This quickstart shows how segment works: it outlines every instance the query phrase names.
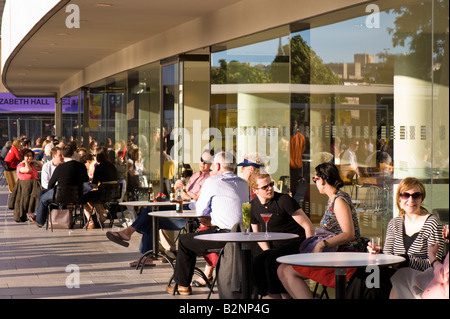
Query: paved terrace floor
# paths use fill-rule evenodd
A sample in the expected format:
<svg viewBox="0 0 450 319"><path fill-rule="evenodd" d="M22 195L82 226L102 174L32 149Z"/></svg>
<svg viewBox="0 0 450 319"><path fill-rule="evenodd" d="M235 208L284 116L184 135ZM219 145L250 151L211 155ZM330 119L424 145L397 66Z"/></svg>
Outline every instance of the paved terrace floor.
<svg viewBox="0 0 450 319"><path fill-rule="evenodd" d="M120 246L108 240L105 235L106 230L97 229L89 230L79 229L79 224L72 230L46 230L45 227L40 229L30 222L16 223L13 218L13 211L7 208L8 190L3 184L0 188L0 299L62 299L83 298L92 299L96 298L109 299L206 299L208 291L206 288L194 288L192 296L173 296L166 293L165 288L172 273L171 267L167 264L163 264L157 261L155 267L147 267L142 274L133 268L129 267L129 262L137 259L141 256L138 250L141 234L134 234L128 248ZM66 281L72 283L73 272L66 272L68 265L75 265L79 268L80 288L67 288ZM217 292L211 299L218 299ZM203 265L199 259L198 265L203 268Z"/></svg>

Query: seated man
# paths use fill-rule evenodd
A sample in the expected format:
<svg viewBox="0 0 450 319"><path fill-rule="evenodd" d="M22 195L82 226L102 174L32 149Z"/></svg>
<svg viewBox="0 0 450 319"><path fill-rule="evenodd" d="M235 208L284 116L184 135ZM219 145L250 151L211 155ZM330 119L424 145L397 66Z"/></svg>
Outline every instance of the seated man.
<svg viewBox="0 0 450 319"><path fill-rule="evenodd" d="M42 188L46 190L48 189L48 185L52 175L57 166L63 163L64 163L64 157L63 157L61 149L58 147L53 147L50 152L51 152L52 160L45 163L44 164L42 168L41 175L41 182Z"/></svg>
<svg viewBox="0 0 450 319"><path fill-rule="evenodd" d="M263 252L254 258L252 265L252 272L259 294L265 295L268 294L273 298L283 297L285 290L277 275L277 270L279 263L275 260L281 256L298 253L301 242L307 237L313 236L315 228L308 217L299 206L296 200L288 195L274 192L274 184L269 174L255 174L250 177L249 183L253 192L258 196L251 201L251 217L250 219L253 232L259 232L258 224L264 224L260 214L265 213L273 213L268 223L268 231L273 232L280 232L298 234L299 238L285 242L274 242L272 249L267 241L258 243Z"/></svg>
<svg viewBox="0 0 450 319"><path fill-rule="evenodd" d="M48 191L40 195L39 206L36 212L27 214L29 220L35 223L38 227L42 227L46 223L48 212L48 207L53 199L54 192L54 188L57 183L62 186L71 185L78 185L82 186L84 182L89 181L89 177L85 166L81 163L73 159L74 151L73 147L67 145L63 147L62 154L64 158L64 163L58 165L55 169L48 184Z"/></svg>
<svg viewBox="0 0 450 319"><path fill-rule="evenodd" d="M116 243L125 247L129 246L128 242L136 231L143 235L141 241L139 251L143 254L152 249L153 247L153 218L147 214L151 211L151 207L148 207L139 214L138 218L134 221L132 225L121 231L117 232L112 232L108 231L106 234L107 238ZM208 152L204 152L201 157L200 172L193 175L189 181L187 191L188 192L183 194L185 199L192 198L198 198L201 188L205 180L210 176L211 156ZM182 218L158 218L159 228L163 230L181 230L185 225L186 221ZM166 254L171 258L175 258L173 251L166 250ZM146 265L152 265L153 264L151 260L147 260ZM133 262L129 265L134 268L137 264ZM181 180L177 184L182 187Z"/></svg>
<svg viewBox="0 0 450 319"><path fill-rule="evenodd" d="M186 186L186 191L183 191L182 194L184 200L191 200L189 199L197 200L200 194L201 188L207 178L210 177L210 173L212 161L212 154L208 151L205 150L202 155L199 165L199 172L194 173L190 178ZM179 188L183 189L184 182L181 180L177 180L175 183L175 189Z"/></svg>
<svg viewBox="0 0 450 319"><path fill-rule="evenodd" d="M203 256L207 254L208 249L219 249L224 247L226 243L202 241L194 239L197 234L203 234L221 232L229 232L234 225L242 220L242 203L247 202L249 197L248 185L246 181L233 173L236 166L233 156L225 152L220 152L215 155L211 173L212 176L205 181L200 195L196 204L196 210L204 216L210 216L210 224L215 226L197 233L192 233L181 235L179 241L179 249L176 261L174 276L175 283L178 284L178 292L183 295L190 295L192 291L190 285L194 271L197 256ZM172 294L175 286L167 286L167 292Z"/></svg>

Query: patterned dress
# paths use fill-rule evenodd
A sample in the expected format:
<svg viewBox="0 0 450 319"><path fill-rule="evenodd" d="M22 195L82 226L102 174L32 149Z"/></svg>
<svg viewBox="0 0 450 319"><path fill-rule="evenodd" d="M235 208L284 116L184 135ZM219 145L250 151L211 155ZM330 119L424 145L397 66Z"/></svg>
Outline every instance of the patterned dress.
<svg viewBox="0 0 450 319"><path fill-rule="evenodd" d="M333 233L337 235L343 231L340 226L334 211L334 205L335 201L338 197L343 199L350 207L351 210L355 233L355 239L349 243L339 246L338 251L361 251L363 247L361 238L359 225L356 211L352 203L351 197L345 192L339 191L336 195L333 200L329 199L328 202L327 208L320 222L320 227Z"/></svg>
<svg viewBox="0 0 450 319"><path fill-rule="evenodd" d="M340 197L350 206L355 232L355 239L349 243L339 246L338 251L362 251L363 247L360 232L356 211L352 203L351 198L346 192L339 191L333 199L328 201L327 208L320 223L320 227L336 234L337 235L342 232L341 228L334 212L334 205L336 198ZM335 272L334 268L307 267L299 266L292 266L295 270L303 276L323 285L331 288L335 288ZM346 278L347 282L352 277L356 270L356 268L347 268Z"/></svg>

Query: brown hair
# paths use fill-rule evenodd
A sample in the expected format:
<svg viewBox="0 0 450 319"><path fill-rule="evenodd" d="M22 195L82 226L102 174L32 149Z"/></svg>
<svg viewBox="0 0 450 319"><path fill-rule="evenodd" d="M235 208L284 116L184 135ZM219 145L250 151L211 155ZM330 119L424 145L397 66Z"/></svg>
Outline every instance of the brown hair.
<svg viewBox="0 0 450 319"><path fill-rule="evenodd" d="M34 155L35 155L33 151L31 149L27 148L26 148L22 150L21 153L21 158L24 159L27 154L31 154L31 155L33 158L34 160Z"/></svg>
<svg viewBox="0 0 450 319"><path fill-rule="evenodd" d="M417 186L419 189L422 195L422 203L426 196L426 191L424 185L417 178L411 177L405 177L400 183L397 189L396 198L396 203L399 210L399 216L404 216L405 213L403 209L401 208L399 203L400 199L400 194L404 192ZM425 208L421 206L421 209L427 211Z"/></svg>

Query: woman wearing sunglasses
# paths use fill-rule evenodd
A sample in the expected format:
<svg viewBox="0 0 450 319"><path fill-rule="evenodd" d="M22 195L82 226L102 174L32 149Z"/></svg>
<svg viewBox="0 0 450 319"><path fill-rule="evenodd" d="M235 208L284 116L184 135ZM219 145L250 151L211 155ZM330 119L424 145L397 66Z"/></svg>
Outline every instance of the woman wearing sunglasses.
<svg viewBox="0 0 450 319"><path fill-rule="evenodd" d="M320 228L334 234L334 236L316 243L312 251L314 253L319 253L333 248L338 251L361 251L363 246L362 243L356 211L352 203L351 197L340 189L344 184L340 176L339 171L336 166L330 163L322 163L315 168L315 174L313 181L320 193L328 196L328 205L320 223ZM278 268L278 276L291 297L297 299L310 299L313 297L309 287L305 282L305 279L311 279L327 287L335 287L334 274L334 269L328 268L316 268L296 266L292 266L285 264L281 264ZM347 269L347 279L357 270L356 269Z"/></svg>
<svg viewBox="0 0 450 319"><path fill-rule="evenodd" d="M428 257L428 246L431 245L439 244L439 249L436 255L436 259L441 261L443 256L444 242L442 236L442 226L438 218L427 211L422 205L426 195L425 187L418 179L411 177L407 177L401 181L398 187L396 195L396 203L399 210L399 216L392 218L387 227L385 245L384 243L383 253L403 256L407 260L399 266L399 268L391 278L392 283L394 288L391 292L391 298L403 298L401 292L401 287L411 282L413 270L423 271L433 266ZM369 242L368 248L369 252L374 253L380 252L378 247L372 247Z"/></svg>
<svg viewBox="0 0 450 319"><path fill-rule="evenodd" d="M387 227L385 243L382 253L405 256L406 260L404 264L408 267L419 270L424 270L431 266L427 256L428 245L439 243L441 248L438 253L438 258L442 259L444 243L442 237L442 226L438 218L427 211L422 205L426 195L425 187L418 179L411 177L407 177L401 181L398 187L396 195L396 202L400 215L391 219ZM380 252L379 247L372 247L370 242L368 248L369 252L374 253Z"/></svg>

